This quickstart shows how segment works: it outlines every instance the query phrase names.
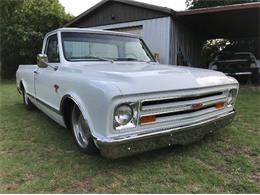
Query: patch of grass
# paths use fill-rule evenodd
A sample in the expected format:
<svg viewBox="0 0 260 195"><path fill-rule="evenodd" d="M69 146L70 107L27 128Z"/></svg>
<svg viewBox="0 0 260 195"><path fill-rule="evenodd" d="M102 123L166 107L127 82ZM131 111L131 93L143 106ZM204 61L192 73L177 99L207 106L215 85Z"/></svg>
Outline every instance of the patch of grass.
<svg viewBox="0 0 260 195"><path fill-rule="evenodd" d="M233 124L207 137L199 142L185 147L177 146L171 149L164 149L122 159L112 161L99 156L88 156L79 152L75 145L71 132L59 126L40 111L27 112L23 107L21 98L16 90L15 84L11 81L0 84L0 187L0 193L260 193L259 181L260 175L259 160L260 146L259 142L260 118L260 88L245 87L241 89L236 106L237 116Z"/></svg>

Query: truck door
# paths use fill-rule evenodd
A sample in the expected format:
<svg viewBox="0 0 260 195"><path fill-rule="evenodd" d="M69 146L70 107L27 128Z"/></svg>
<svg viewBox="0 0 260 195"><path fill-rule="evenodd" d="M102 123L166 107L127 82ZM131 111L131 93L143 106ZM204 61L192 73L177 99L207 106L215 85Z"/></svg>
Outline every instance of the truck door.
<svg viewBox="0 0 260 195"><path fill-rule="evenodd" d="M44 111L48 112L52 111L58 113L60 100L61 96L58 92L59 88L59 70L56 70L52 67L59 67L60 65L60 58L58 46L58 40L57 33L53 35L49 36L46 42L45 51L45 53L48 57L48 62L49 66L45 68L41 68L39 67L35 73L35 94L38 101L37 102L39 107Z"/></svg>

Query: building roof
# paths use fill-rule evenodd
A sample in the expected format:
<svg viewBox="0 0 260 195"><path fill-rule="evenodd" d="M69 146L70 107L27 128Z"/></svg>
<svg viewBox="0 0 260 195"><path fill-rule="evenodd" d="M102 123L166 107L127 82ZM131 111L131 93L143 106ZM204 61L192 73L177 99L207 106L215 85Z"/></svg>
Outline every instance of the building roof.
<svg viewBox="0 0 260 195"><path fill-rule="evenodd" d="M169 15L174 15L176 12L173 10L169 8L165 7L157 6L145 3L135 1L131 0L104 0L100 2L84 12L75 18L65 25L63 26L66 27L70 26L74 23L80 20L88 15L92 13L97 9L106 4L110 2L121 3L127 5L144 8L149 10L153 10L154 11L163 13Z"/></svg>
<svg viewBox="0 0 260 195"><path fill-rule="evenodd" d="M157 6L130 0L104 0L81 14L65 25L64 27L91 27L141 20L164 17L171 17L190 27L191 30L202 34L206 39L223 38L232 38L255 37L259 37L260 9L260 2L230 5L197 9L182 11L177 12L169 8Z"/></svg>
<svg viewBox="0 0 260 195"><path fill-rule="evenodd" d="M182 11L177 12L176 16L186 16L190 15L205 14L214 13L223 12L239 10L244 10L260 8L260 2L255 2L257 3L248 3L238 4L230 5L220 6L204 8L194 9Z"/></svg>

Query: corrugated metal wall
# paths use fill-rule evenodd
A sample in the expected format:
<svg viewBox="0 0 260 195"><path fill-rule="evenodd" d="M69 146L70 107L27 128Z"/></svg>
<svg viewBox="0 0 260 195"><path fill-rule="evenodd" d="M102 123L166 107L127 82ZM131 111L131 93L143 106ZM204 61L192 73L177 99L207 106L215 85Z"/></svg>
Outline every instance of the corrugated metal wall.
<svg viewBox="0 0 260 195"><path fill-rule="evenodd" d="M204 41L207 39L200 34L193 31L189 28L178 21L174 20L172 20L171 29L171 35L170 56L170 60L172 64L176 64L183 65L180 61L184 61L184 65L196 67L204 67L205 65L205 61L202 56L201 52ZM180 60L180 56L182 56L184 60Z"/></svg>
<svg viewBox="0 0 260 195"><path fill-rule="evenodd" d="M164 17L162 18L152 19L139 21L123 23L109 25L94 27L92 28L104 29L109 30L113 29L126 28L138 26L142 27L142 37L152 52L153 53L159 53L160 55L160 63L167 64L171 63L170 58L170 45L171 29L171 17Z"/></svg>

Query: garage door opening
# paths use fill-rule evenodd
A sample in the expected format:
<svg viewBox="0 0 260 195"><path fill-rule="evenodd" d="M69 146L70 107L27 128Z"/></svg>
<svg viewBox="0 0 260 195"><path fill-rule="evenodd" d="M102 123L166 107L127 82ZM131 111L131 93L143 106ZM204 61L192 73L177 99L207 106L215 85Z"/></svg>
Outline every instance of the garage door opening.
<svg viewBox="0 0 260 195"><path fill-rule="evenodd" d="M242 84L260 84L260 73L259 42L259 38L245 38L243 39L212 39L205 42L202 50L202 54L205 60L206 64L206 68L213 70L224 72L226 74L235 78Z"/></svg>

